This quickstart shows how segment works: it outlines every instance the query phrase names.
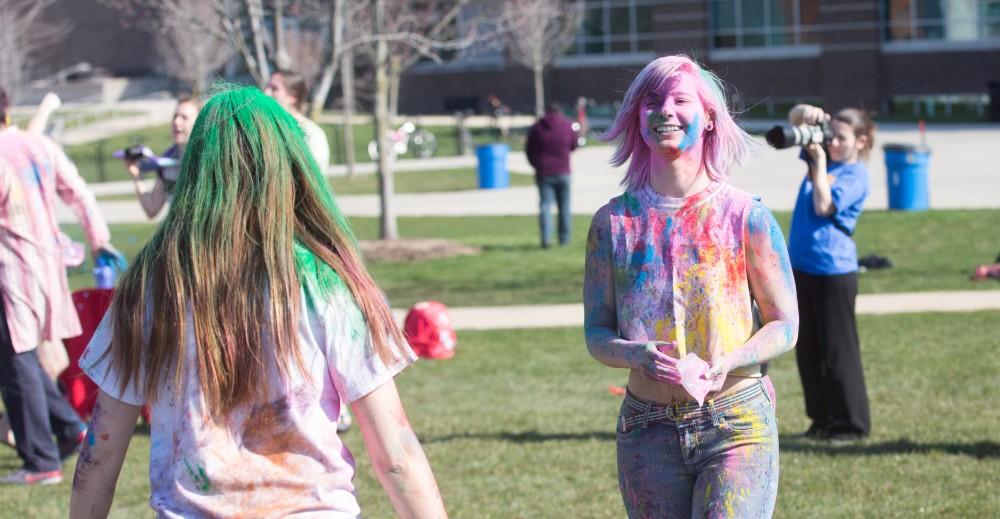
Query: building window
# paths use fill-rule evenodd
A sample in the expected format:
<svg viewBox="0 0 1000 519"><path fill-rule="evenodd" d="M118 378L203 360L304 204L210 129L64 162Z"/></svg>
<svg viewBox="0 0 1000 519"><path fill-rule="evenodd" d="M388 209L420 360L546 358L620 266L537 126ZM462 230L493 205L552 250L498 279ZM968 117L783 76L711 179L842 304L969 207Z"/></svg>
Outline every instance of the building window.
<svg viewBox="0 0 1000 519"><path fill-rule="evenodd" d="M580 16L580 26L574 43L567 52L568 55L585 56L612 54L622 54L653 51L656 34L653 25L653 17L654 5L662 2L658 0L578 0L577 5Z"/></svg>
<svg viewBox="0 0 1000 519"><path fill-rule="evenodd" d="M886 40L891 41L933 40L944 41L971 41L1000 38L1000 0L886 0Z"/></svg>
<svg viewBox="0 0 1000 519"><path fill-rule="evenodd" d="M711 38L713 49L724 49L783 47L818 43L817 33L809 29L816 24L819 12L819 0L711 0Z"/></svg>

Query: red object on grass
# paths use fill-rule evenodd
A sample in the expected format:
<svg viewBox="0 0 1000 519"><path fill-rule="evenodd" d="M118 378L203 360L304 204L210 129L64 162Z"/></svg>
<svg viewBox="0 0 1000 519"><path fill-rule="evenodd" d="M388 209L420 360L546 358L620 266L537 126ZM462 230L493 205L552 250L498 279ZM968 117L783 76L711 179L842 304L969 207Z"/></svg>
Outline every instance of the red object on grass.
<svg viewBox="0 0 1000 519"><path fill-rule="evenodd" d="M446 308L442 303L435 301L417 302L407 314L404 324L404 333L414 352L420 357L435 359L445 359L454 356L457 339L454 328Z"/></svg>
<svg viewBox="0 0 1000 519"><path fill-rule="evenodd" d="M98 386L78 367L78 362L110 305L113 299L114 289L90 288L73 292L72 299L80 321L82 330L81 335L63 340L69 359L69 367L58 377L66 389L65 397L84 421L88 421L98 395ZM151 423L148 406L143 406L141 413L147 423Z"/></svg>
<svg viewBox="0 0 1000 519"><path fill-rule="evenodd" d="M71 296L81 324L82 332L79 336L63 340L69 359L69 366L59 377L66 389L66 398L79 415L86 420L88 420L96 400L98 388L90 378L86 376L78 366L78 362L86 347L101 321L113 298L114 289L105 289L92 288L75 291Z"/></svg>

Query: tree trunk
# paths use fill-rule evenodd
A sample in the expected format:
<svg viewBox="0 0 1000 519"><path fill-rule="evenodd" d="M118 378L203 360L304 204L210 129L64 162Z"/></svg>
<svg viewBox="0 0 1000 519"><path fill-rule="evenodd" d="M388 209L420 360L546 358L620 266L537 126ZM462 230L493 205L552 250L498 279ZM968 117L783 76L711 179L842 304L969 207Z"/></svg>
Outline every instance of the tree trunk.
<svg viewBox="0 0 1000 519"><path fill-rule="evenodd" d="M534 76L535 102L535 110L536 116L540 118L544 115L545 102L544 91L544 80L543 76L544 68L536 65L533 70Z"/></svg>
<svg viewBox="0 0 1000 519"><path fill-rule="evenodd" d="M400 56L396 55L392 55L389 59L388 75L389 81L389 99L388 103L389 109L389 125L395 125L397 120L398 112L400 82L402 70L402 60Z"/></svg>
<svg viewBox="0 0 1000 519"><path fill-rule="evenodd" d="M348 177L353 177L355 172L355 164L353 124L353 118L355 105L354 82L354 58L353 49L349 49L342 54L341 75L343 106L343 141L345 153L345 161Z"/></svg>
<svg viewBox="0 0 1000 519"><path fill-rule="evenodd" d="M389 65L388 60L388 46L386 40L380 37L385 33L384 17L385 0L376 0L374 18L374 36L379 37L376 45L375 74L375 119L374 130L377 137L379 154L377 164L380 192L381 211L380 228L380 238L386 240L393 240L398 239L398 233L393 205L393 174L392 169L391 146L387 133L389 127L388 114L388 98L389 85L387 69Z"/></svg>
<svg viewBox="0 0 1000 519"><path fill-rule="evenodd" d="M319 82L314 90L310 108L311 118L315 120L322 111L334 82L340 58L343 35L343 0L333 0L331 8L330 31L331 37L329 53Z"/></svg>
<svg viewBox="0 0 1000 519"><path fill-rule="evenodd" d="M245 0L251 25L251 34L254 45L256 62L261 79L261 87L270 79L270 71L264 46L263 30L262 25L263 9L261 4L261 0Z"/></svg>
<svg viewBox="0 0 1000 519"><path fill-rule="evenodd" d="M276 68L284 70L291 70L294 65L287 51L285 32L283 24L283 18L284 0L274 0L273 9L274 7L275 62Z"/></svg>

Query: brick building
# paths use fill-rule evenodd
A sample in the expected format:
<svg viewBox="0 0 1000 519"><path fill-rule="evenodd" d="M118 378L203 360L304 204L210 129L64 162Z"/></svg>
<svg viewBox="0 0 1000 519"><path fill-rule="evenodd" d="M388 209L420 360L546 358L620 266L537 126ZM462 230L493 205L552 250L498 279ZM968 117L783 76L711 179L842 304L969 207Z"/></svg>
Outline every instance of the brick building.
<svg viewBox="0 0 1000 519"><path fill-rule="evenodd" d="M545 73L547 97L569 103L581 95L602 104L619 100L636 72L654 56L684 52L700 60L735 88L738 105L760 115L783 116L789 104L799 101L818 102L831 109L851 104L889 114L917 110L933 112L971 110L971 118L984 118L990 82L1000 82L1000 0L577 0L582 22L571 50ZM402 112L446 111L463 107L483 108L483 97L493 93L519 112L530 112L533 101L531 72L505 59L502 50L463 56L451 64L419 64L404 76L400 102Z"/></svg>

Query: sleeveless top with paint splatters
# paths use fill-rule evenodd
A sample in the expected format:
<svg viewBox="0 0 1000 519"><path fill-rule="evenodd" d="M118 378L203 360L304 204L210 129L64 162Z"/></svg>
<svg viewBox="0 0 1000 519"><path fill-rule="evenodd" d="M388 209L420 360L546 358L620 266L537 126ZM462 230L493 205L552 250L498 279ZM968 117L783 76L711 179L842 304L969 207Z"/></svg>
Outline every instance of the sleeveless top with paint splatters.
<svg viewBox="0 0 1000 519"><path fill-rule="evenodd" d="M753 202L752 196L725 183L714 182L700 192L682 199L661 196L649 187L636 191L629 191L611 200L609 204L616 309L619 333L624 339L640 341L650 340L677 341L680 358L691 351L708 362L740 346L751 336L753 329L752 305L746 266L746 219ZM734 375L752 375L759 371L757 365L732 371Z"/></svg>

